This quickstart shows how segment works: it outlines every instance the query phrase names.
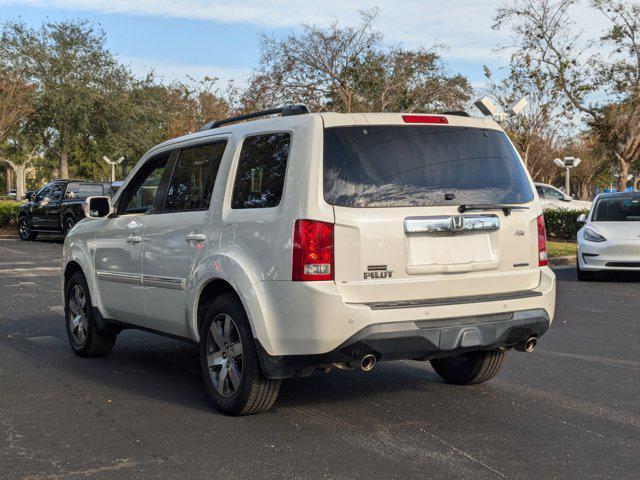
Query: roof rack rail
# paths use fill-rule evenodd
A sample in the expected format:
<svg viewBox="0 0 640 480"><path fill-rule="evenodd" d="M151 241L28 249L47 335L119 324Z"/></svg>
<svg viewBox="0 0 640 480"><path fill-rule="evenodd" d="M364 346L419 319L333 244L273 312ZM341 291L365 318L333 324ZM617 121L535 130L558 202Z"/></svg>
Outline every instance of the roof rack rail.
<svg viewBox="0 0 640 480"><path fill-rule="evenodd" d="M205 131L210 129L214 129L227 124L255 118L273 115L289 116L307 114L311 112L307 106L299 104L300 105L288 105L283 107L268 109L252 113L235 116L220 120L215 120L207 123L197 131Z"/></svg>
<svg viewBox="0 0 640 480"><path fill-rule="evenodd" d="M459 110L461 111L447 111L443 112L443 114L448 115L460 116L467 117L471 117L471 116L468 112Z"/></svg>

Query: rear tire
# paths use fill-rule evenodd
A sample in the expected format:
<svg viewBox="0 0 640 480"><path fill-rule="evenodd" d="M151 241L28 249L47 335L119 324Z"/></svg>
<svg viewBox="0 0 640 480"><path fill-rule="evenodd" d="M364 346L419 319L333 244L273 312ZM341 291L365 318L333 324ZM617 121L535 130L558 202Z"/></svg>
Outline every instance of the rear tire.
<svg viewBox="0 0 640 480"><path fill-rule="evenodd" d="M107 355L113 348L119 332L110 325L99 326L96 320L86 280L82 272L78 271L72 275L66 285L65 292L65 321L69 342L76 355L83 357L94 357Z"/></svg>
<svg viewBox="0 0 640 480"><path fill-rule="evenodd" d="M432 359L430 362L437 374L447 382L458 385L467 385L483 383L495 377L500 370L505 357L505 352L498 350L488 350L486 351L477 351L468 353L455 357L436 359Z"/></svg>
<svg viewBox="0 0 640 480"><path fill-rule="evenodd" d="M591 271L586 271L581 269L579 261L577 261L576 266L577 277L579 281L585 281L589 282L595 280L597 272Z"/></svg>
<svg viewBox="0 0 640 480"><path fill-rule="evenodd" d="M35 239L39 235L35 232L33 232L32 226L30 220L25 216L21 216L18 221L18 233L21 240L26 241L30 241Z"/></svg>
<svg viewBox="0 0 640 480"><path fill-rule="evenodd" d="M202 374L207 392L217 409L228 415L243 415L259 413L270 409L277 397L281 386L281 380L268 379L262 372L255 343L246 313L238 298L232 292L218 296L206 311L201 329L199 348Z"/></svg>

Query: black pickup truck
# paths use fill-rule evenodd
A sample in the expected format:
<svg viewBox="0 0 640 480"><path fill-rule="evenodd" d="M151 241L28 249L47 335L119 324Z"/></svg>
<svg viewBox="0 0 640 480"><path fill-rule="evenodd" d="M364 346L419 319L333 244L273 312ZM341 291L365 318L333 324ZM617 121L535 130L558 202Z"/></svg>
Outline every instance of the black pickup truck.
<svg viewBox="0 0 640 480"><path fill-rule="evenodd" d="M18 230L21 240L34 240L38 233L66 233L79 221L85 217L84 204L87 197L94 196L105 196L111 194L111 184L107 182L94 182L78 180L55 180L48 183L35 192L28 192L26 196L27 202L19 206L18 217Z"/></svg>

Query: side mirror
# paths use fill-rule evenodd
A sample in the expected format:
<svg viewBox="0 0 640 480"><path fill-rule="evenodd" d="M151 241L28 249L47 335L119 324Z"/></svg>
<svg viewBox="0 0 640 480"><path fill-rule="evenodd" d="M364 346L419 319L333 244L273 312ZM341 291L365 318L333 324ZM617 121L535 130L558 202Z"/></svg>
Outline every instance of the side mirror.
<svg viewBox="0 0 640 480"><path fill-rule="evenodd" d="M563 200L563 201L567 202L571 202L573 199L572 197L568 195L564 195Z"/></svg>
<svg viewBox="0 0 640 480"><path fill-rule="evenodd" d="M25 199L29 201L31 201L32 200L34 196L34 192L33 191L29 191L25 193Z"/></svg>
<svg viewBox="0 0 640 480"><path fill-rule="evenodd" d="M110 197L106 196L94 196L86 198L84 208L86 217L98 218L105 217L109 215L112 211L112 209Z"/></svg>
<svg viewBox="0 0 640 480"><path fill-rule="evenodd" d="M587 219L587 215L583 213L582 214L581 213L577 219L577 222L580 223L585 223Z"/></svg>

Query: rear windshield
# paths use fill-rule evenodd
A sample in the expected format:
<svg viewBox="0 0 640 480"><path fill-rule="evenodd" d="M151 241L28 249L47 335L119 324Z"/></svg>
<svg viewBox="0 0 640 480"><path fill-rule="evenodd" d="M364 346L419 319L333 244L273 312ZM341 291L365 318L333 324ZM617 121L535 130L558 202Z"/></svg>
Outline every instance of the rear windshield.
<svg viewBox="0 0 640 480"><path fill-rule="evenodd" d="M324 197L329 204L348 207L387 207L455 205L475 203L523 204L534 200L532 189L521 163L505 134L500 131L461 127L423 126L358 126L326 129L324 137Z"/></svg>
<svg viewBox="0 0 640 480"><path fill-rule="evenodd" d="M628 197L602 198L597 202L595 207L592 221L597 222L609 222L640 221L640 196L626 196Z"/></svg>

